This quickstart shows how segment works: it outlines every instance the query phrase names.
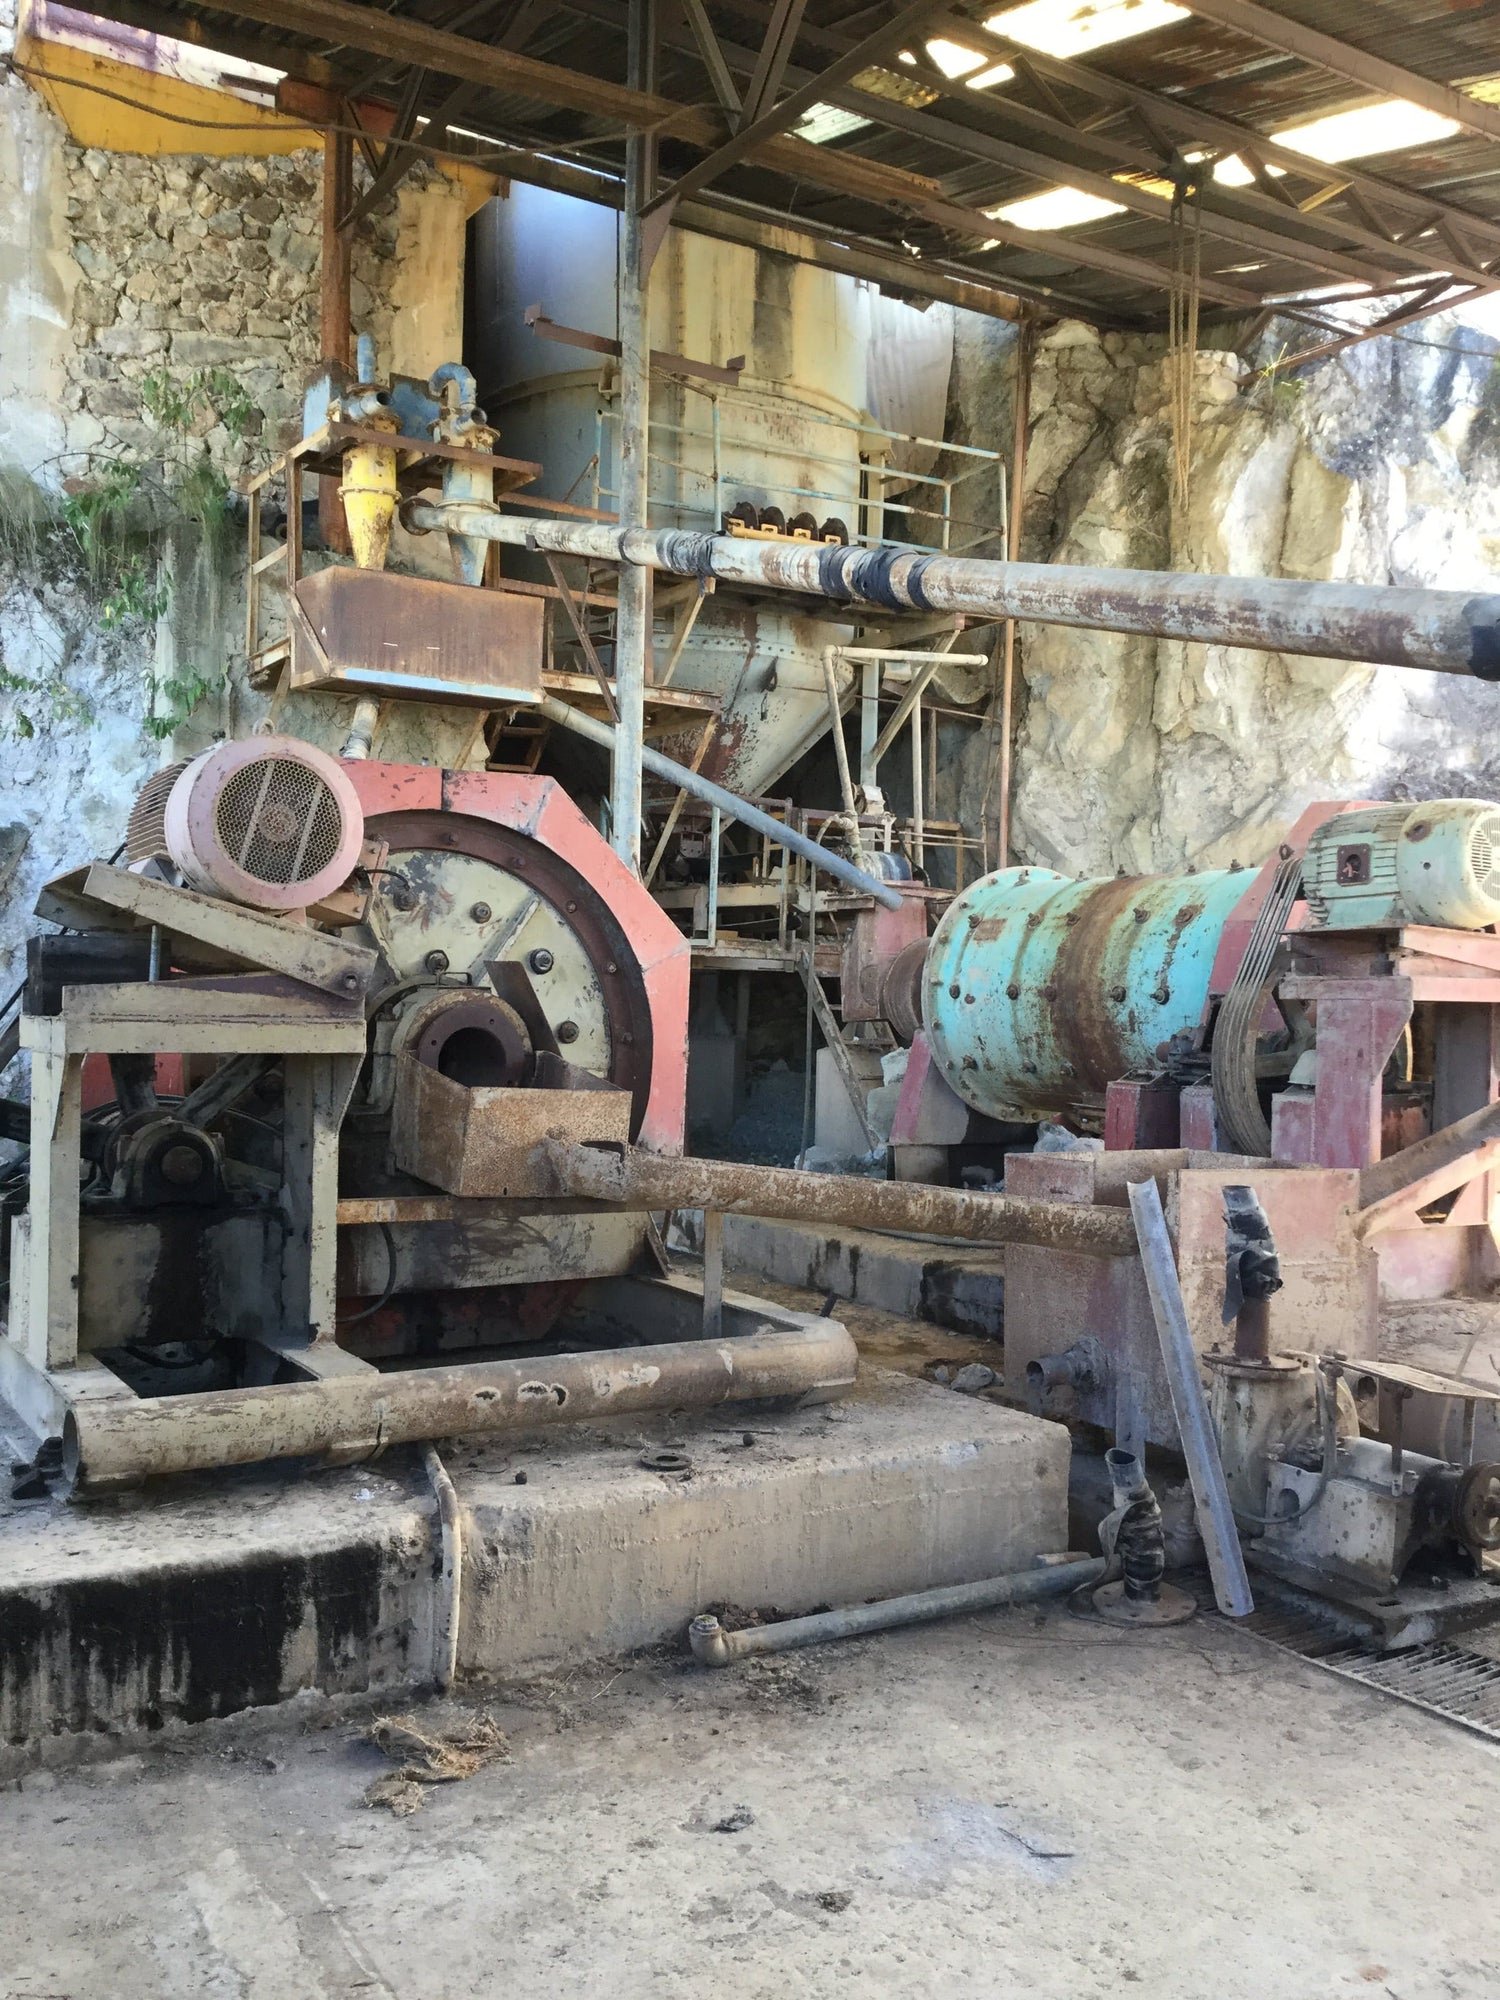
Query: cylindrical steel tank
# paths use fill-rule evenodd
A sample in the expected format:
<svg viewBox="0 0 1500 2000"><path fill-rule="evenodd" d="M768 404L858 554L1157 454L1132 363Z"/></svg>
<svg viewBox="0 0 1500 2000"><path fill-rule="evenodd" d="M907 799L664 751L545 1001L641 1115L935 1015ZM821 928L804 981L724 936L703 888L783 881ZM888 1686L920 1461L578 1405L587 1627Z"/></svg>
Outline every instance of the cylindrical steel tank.
<svg viewBox="0 0 1500 2000"><path fill-rule="evenodd" d="M1099 1103L1109 1082L1156 1063L1156 1049L1179 1030L1197 1028L1207 1000L1214 959L1225 920L1255 878L1249 869L1218 870L1183 876L1077 880L1034 866L1002 870L985 877L954 900L930 943L923 983L923 1012L935 1059L953 1090L974 1109L995 1117L1052 1115Z"/></svg>
<svg viewBox="0 0 1500 2000"><path fill-rule="evenodd" d="M860 427L867 398L869 291L848 277L674 229L655 260L650 291L652 348L718 364L745 357L734 388L657 373L652 389L650 526L718 530L721 515L739 499L840 520L858 531ZM500 433L499 451L544 465L536 493L591 505L597 484L606 509L616 487L617 403L599 389L607 358L542 337L525 322L532 305L557 324L610 338L616 334L617 222L613 211L518 182L474 219L476 305L471 344L484 412ZM726 598L705 605L672 675L675 686L719 695L725 705L718 735L701 768L743 796L761 796L825 732L828 718L820 649L848 638L853 628L809 615L789 602ZM659 616L655 649L663 666L674 642L670 618ZM693 736L660 746L684 762L697 744Z"/></svg>

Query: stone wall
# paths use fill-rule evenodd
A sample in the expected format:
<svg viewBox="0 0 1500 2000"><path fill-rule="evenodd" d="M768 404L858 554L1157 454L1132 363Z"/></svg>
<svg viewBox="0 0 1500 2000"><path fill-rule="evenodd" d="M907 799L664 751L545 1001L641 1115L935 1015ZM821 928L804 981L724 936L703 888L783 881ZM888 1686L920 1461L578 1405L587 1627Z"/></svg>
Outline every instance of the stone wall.
<svg viewBox="0 0 1500 2000"><path fill-rule="evenodd" d="M1023 554L1035 560L1489 590L1500 588L1500 374L1495 343L1442 319L1353 350L1295 377L1267 378L1230 350L1198 354L1194 463L1186 507L1171 496L1170 433L1160 345L1065 323L1041 341L1034 370ZM1500 795L1500 692L1468 679L1040 626L1022 628L1014 824L1016 855L1072 873L1144 871L1262 859L1305 803L1321 798ZM957 404L975 442L1008 444L1013 335L967 321L960 327ZM961 775L964 816L976 818L984 786L985 747L973 736Z"/></svg>

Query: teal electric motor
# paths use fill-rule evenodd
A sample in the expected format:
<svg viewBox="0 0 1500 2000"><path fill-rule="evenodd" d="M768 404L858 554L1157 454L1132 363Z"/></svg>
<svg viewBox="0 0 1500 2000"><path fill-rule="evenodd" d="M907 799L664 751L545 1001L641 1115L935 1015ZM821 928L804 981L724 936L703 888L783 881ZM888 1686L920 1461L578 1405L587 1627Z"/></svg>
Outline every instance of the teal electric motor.
<svg viewBox="0 0 1500 2000"><path fill-rule="evenodd" d="M986 876L955 899L931 940L924 973L923 1014L935 1059L952 1089L972 1108L997 1118L1052 1116L1102 1104L1109 1082L1159 1064L1158 1048L1180 1030L1198 1028L1208 999L1210 980L1224 923L1256 877L1250 868L1161 877L1078 880L1041 868L1011 868Z"/></svg>

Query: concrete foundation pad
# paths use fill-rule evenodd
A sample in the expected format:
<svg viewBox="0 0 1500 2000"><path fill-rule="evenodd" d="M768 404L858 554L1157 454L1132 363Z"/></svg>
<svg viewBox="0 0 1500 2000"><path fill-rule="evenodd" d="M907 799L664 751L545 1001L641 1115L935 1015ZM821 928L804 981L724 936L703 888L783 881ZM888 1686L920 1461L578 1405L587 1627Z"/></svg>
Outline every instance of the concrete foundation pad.
<svg viewBox="0 0 1500 2000"><path fill-rule="evenodd" d="M726 1603L793 1613L1006 1572L1066 1543L1069 1440L1063 1428L882 1370L866 1370L846 1403L783 1413L746 1408L578 1427L441 1448L461 1500L465 1546L459 1671L467 1678L512 1678L681 1636L694 1612ZM154 1728L283 1701L303 1691L389 1693L430 1682L441 1613L441 1532L419 1458L405 1448L374 1466L312 1472L292 1468L165 1483L122 1504L9 1503L0 1509L0 1757L28 1759L37 1740ZM642 1454L666 1447L690 1460L686 1477L647 1469Z"/></svg>
<svg viewBox="0 0 1500 2000"><path fill-rule="evenodd" d="M849 1228L833 1234L823 1229L730 1214L724 1217L725 1264L742 1277L801 1287L982 1338L999 1339L1003 1324L1003 1248L967 1248Z"/></svg>

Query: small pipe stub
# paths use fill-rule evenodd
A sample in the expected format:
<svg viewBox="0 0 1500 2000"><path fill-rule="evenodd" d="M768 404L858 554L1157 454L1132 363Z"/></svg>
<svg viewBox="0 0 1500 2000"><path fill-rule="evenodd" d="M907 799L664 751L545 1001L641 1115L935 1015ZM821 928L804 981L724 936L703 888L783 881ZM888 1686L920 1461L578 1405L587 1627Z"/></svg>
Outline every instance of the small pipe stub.
<svg viewBox="0 0 1500 2000"><path fill-rule="evenodd" d="M728 1666L734 1656L730 1644L730 1636L721 1626L717 1617L712 1614L702 1614L694 1617L689 1626L689 1643L693 1655L698 1664L714 1667Z"/></svg>

